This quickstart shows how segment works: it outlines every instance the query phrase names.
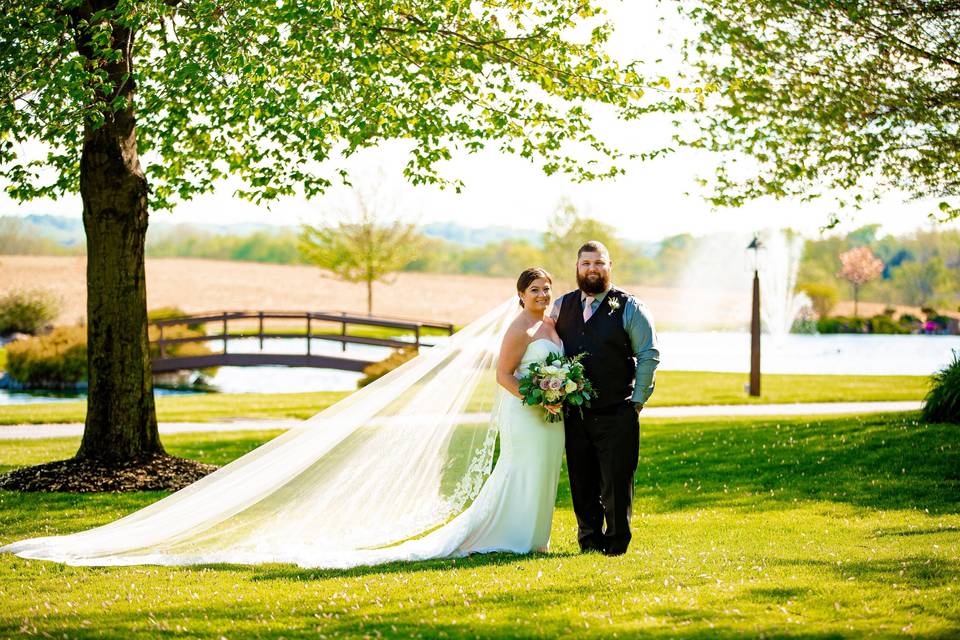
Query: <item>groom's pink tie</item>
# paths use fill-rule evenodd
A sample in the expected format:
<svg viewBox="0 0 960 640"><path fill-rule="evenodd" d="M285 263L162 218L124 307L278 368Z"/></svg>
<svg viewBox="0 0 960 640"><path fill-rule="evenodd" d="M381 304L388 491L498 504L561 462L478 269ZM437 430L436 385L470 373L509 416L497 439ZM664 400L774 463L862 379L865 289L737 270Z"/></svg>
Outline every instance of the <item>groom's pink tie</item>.
<svg viewBox="0 0 960 640"><path fill-rule="evenodd" d="M594 296L586 296L585 298L583 312L583 319L586 323L592 315L593 311L592 308L592 304L595 299Z"/></svg>

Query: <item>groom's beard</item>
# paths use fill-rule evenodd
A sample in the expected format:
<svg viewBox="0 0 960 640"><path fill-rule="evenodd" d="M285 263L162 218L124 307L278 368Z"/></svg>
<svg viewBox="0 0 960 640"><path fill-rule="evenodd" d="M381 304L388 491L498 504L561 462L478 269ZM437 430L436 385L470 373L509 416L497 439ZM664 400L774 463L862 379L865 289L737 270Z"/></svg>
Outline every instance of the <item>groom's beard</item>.
<svg viewBox="0 0 960 640"><path fill-rule="evenodd" d="M580 289L585 293L589 295L599 294L608 289L610 285L610 277L608 273L601 273L594 276L581 276L578 270L577 275L577 282Z"/></svg>

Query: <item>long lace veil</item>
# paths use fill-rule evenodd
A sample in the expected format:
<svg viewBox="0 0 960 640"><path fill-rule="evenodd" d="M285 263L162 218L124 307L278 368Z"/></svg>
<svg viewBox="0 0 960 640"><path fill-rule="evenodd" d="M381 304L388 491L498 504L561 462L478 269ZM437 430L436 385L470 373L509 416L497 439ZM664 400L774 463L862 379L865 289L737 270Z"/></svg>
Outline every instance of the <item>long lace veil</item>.
<svg viewBox="0 0 960 640"><path fill-rule="evenodd" d="M463 328L442 345L422 350L419 356L292 429L189 486L107 525L69 535L26 539L0 548L25 558L53 560L78 565L95 565L295 562L304 566L349 566L374 562L378 552L433 529L463 510L474 498L491 470L502 398L512 397L500 392L495 380L497 354L505 329L518 310L514 297Z"/></svg>

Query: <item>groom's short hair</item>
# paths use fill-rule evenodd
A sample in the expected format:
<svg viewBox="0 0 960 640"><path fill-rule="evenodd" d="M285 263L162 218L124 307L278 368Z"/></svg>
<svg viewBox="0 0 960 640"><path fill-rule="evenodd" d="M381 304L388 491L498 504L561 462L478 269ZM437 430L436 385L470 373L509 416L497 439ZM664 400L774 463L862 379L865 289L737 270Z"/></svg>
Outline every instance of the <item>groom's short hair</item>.
<svg viewBox="0 0 960 640"><path fill-rule="evenodd" d="M578 260L584 252L599 253L606 256L609 260L610 254L606 246L602 242L592 240L584 243L578 250L577 256Z"/></svg>

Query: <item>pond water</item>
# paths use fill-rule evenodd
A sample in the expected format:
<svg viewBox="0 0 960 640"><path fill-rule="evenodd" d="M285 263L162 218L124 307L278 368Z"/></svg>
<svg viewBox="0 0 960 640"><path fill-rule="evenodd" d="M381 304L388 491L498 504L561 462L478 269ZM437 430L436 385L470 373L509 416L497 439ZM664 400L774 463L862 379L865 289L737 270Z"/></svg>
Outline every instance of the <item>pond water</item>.
<svg viewBox="0 0 960 640"><path fill-rule="evenodd" d="M778 340L764 334L761 344L761 370L766 373L807 374L896 375L929 375L952 361L952 350L960 351L960 336L918 335L858 335L846 334L812 335L789 334ZM749 368L750 334L745 332L664 332L659 334L662 370L716 371L747 372Z"/></svg>
<svg viewBox="0 0 960 640"><path fill-rule="evenodd" d="M884 335L788 335L778 341L764 335L762 342L762 372L767 373L881 375L928 375L950 362L953 350L960 352L960 336ZM715 371L744 372L749 370L750 335L744 332L660 332L661 370ZM252 392L281 393L332 390L354 390L361 373L305 368L275 367L220 367L212 382L220 391L234 393ZM312 352L374 360L388 356L392 349L365 345L348 345L345 351L336 343L316 339L312 344ZM0 389L0 405L81 399L84 394L64 394L13 392ZM264 351L276 353L304 353L304 340L292 339L264 340ZM230 341L231 352L255 352L260 349L257 339ZM185 393L157 388L157 395ZM211 342L211 348L219 349L219 343ZM445 338L431 338L441 344Z"/></svg>

